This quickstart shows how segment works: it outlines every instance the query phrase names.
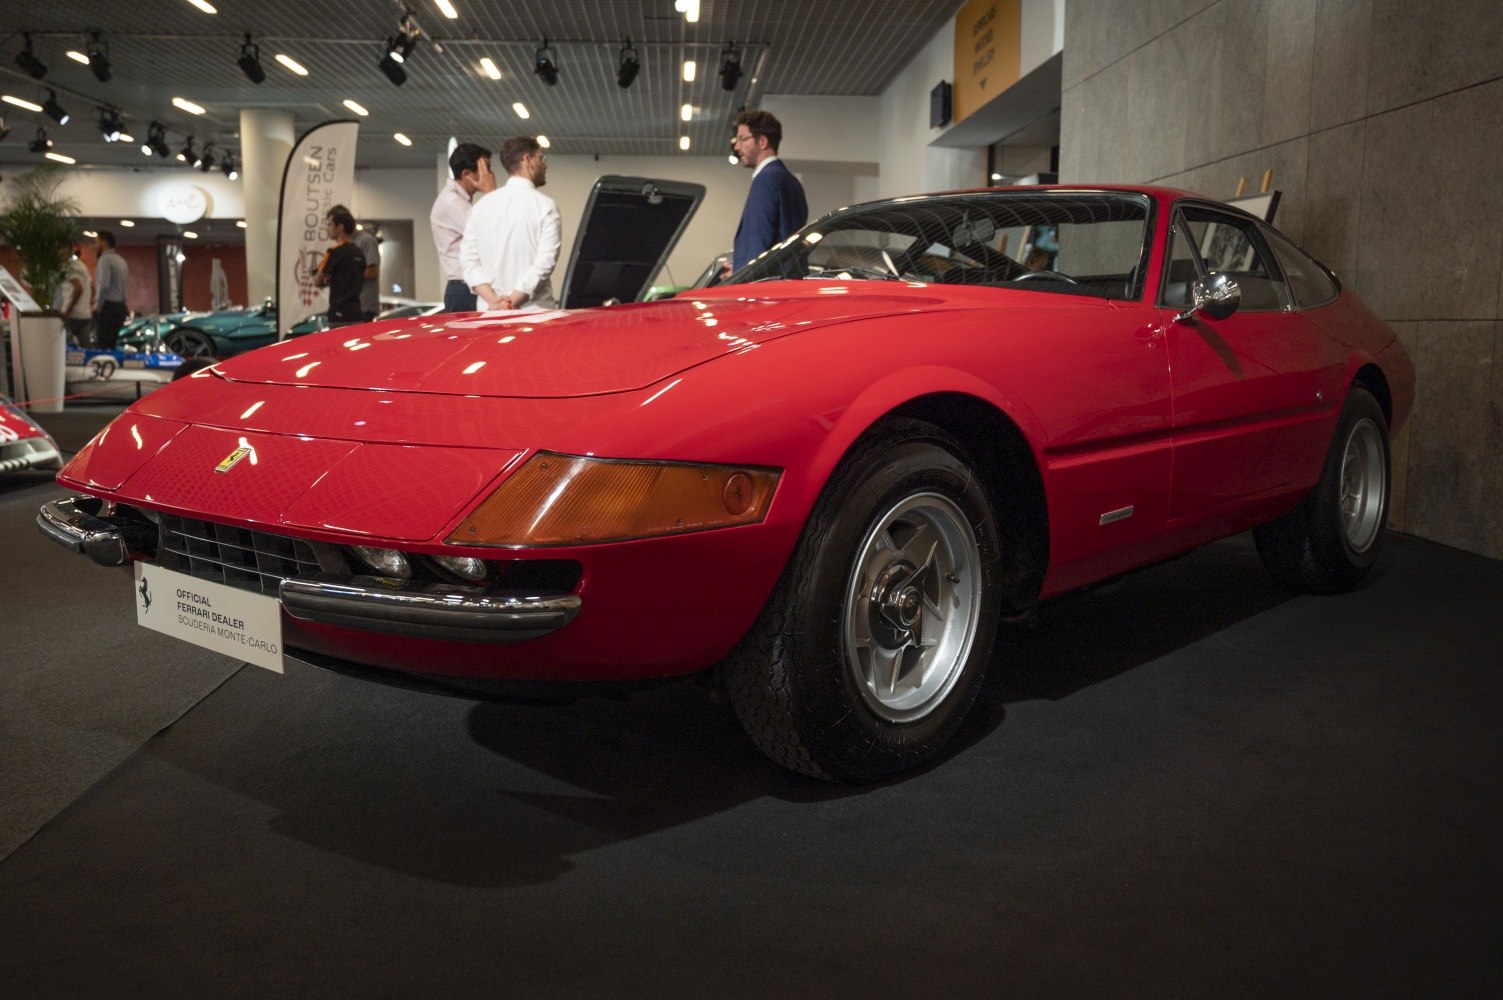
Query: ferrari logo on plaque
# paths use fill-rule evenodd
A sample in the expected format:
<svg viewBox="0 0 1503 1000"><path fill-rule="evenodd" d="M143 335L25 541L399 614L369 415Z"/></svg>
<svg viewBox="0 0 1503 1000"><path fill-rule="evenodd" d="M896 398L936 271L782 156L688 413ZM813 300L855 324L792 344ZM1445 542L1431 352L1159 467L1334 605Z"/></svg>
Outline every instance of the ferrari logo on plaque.
<svg viewBox="0 0 1503 1000"><path fill-rule="evenodd" d="M226 473L253 451L251 447L243 445L230 452L216 467L214 472L221 473Z"/></svg>

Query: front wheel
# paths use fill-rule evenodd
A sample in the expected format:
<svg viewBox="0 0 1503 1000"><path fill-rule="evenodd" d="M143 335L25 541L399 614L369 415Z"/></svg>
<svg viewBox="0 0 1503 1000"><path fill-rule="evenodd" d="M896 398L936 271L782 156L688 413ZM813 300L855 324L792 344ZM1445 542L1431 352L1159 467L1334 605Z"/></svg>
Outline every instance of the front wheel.
<svg viewBox="0 0 1503 1000"><path fill-rule="evenodd" d="M936 426L907 420L882 424L859 443L827 483L780 582L754 628L723 665L727 692L742 724L760 748L779 764L815 777L848 781L872 780L913 768L945 746L976 697L990 656L1001 600L998 533L991 504L958 444Z"/></svg>
<svg viewBox="0 0 1503 1000"><path fill-rule="evenodd" d="M212 340L201 331L191 328L178 328L164 335L163 342L168 349L186 359L195 358L213 357L215 349Z"/></svg>
<svg viewBox="0 0 1503 1000"><path fill-rule="evenodd" d="M1360 583L1377 559L1387 519L1390 479L1390 449L1386 417L1371 393L1355 386L1346 400L1316 488L1293 512L1254 531L1258 551L1268 571L1289 588L1315 593L1332 593L1348 591Z"/></svg>

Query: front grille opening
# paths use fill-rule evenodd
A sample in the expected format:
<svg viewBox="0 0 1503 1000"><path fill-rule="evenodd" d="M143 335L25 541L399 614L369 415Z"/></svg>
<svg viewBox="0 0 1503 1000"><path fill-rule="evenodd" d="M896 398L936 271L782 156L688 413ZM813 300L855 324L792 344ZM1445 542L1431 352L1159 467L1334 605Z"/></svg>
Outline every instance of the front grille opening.
<svg viewBox="0 0 1503 1000"><path fill-rule="evenodd" d="M133 520L156 522L159 540L154 560L164 567L206 580L277 597L281 580L294 577L311 578L323 573L343 574L371 572L362 559L346 547L121 505L120 514ZM533 593L572 593L582 580L583 566L577 560L541 559L496 561L486 560L492 572L484 587ZM455 584L457 579L425 558L408 555L413 572L411 585Z"/></svg>
<svg viewBox="0 0 1503 1000"><path fill-rule="evenodd" d="M328 558L322 560L314 544L303 540L206 521L160 514L160 540L158 562L162 565L207 580L275 596L281 580L294 576L311 577L327 568Z"/></svg>
<svg viewBox="0 0 1503 1000"><path fill-rule="evenodd" d="M499 573L495 582L498 587L511 590L523 590L535 593L572 593L579 585L583 571L583 565L576 560L554 559L512 560L499 563Z"/></svg>

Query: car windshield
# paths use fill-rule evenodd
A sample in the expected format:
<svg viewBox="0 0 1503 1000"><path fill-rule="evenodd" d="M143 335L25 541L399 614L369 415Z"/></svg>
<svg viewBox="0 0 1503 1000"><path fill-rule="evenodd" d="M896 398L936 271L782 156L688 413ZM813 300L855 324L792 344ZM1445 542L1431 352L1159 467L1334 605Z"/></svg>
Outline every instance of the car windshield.
<svg viewBox="0 0 1503 1000"><path fill-rule="evenodd" d="M728 278L730 284L803 278L884 280L991 286L1120 299L1138 298L1147 256L1148 198L1127 192L997 192L908 198L845 209L814 222Z"/></svg>

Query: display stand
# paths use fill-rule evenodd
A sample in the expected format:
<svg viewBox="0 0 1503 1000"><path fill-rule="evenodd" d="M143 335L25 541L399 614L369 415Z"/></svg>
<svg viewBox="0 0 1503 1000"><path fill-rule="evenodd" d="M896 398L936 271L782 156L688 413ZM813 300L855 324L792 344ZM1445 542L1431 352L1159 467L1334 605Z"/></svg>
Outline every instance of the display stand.
<svg viewBox="0 0 1503 1000"><path fill-rule="evenodd" d="M31 412L52 413L62 412L65 387L66 327L62 316L42 311L24 287L4 268L0 266L0 293L12 303L12 334L10 340L16 400L28 404Z"/></svg>

